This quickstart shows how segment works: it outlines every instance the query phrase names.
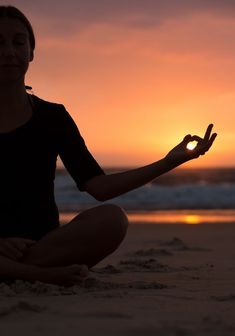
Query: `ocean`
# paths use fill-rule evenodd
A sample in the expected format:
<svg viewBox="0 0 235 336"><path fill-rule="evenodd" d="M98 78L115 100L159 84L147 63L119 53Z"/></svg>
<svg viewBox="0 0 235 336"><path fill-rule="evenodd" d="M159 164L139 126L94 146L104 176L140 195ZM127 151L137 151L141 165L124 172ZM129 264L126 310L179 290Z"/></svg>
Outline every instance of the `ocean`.
<svg viewBox="0 0 235 336"><path fill-rule="evenodd" d="M65 169L57 169L55 181L55 197L57 205L59 209L62 222L69 220L78 213L91 207L106 203L113 203L118 205L125 209L131 221L136 223L144 221L154 223L179 223L196 224L204 222L208 223L235 222L235 168L188 169L178 168L159 177L148 184L139 188L105 202L98 202L91 196L85 192L80 192L77 187L74 181ZM105 168L105 173L110 174L128 170L128 168Z"/></svg>

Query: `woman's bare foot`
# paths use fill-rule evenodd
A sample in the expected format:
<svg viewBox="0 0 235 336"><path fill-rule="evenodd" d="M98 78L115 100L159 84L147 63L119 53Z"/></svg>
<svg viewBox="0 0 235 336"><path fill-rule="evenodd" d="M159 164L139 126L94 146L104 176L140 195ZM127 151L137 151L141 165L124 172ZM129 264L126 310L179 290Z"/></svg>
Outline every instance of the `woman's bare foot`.
<svg viewBox="0 0 235 336"><path fill-rule="evenodd" d="M36 280L47 283L60 285L67 286L71 286L75 284L82 284L82 283L87 276L89 272L88 267L85 265L80 265L74 264L76 265L72 265L64 267L53 267L43 268L41 269L41 273L39 273Z"/></svg>
<svg viewBox="0 0 235 336"><path fill-rule="evenodd" d="M21 262L16 261L0 255L0 282L10 281L14 281L17 279L26 281L31 282L39 281L47 283L62 285L66 286L70 286L76 283L82 284L89 272L87 266L82 264L83 265L74 264L69 266L57 267L42 267L37 265L29 264L25 264Z"/></svg>
<svg viewBox="0 0 235 336"><path fill-rule="evenodd" d="M4 282L8 284L14 283L16 279L20 279L25 281L32 282L39 281L44 283L61 285L66 286L71 286L75 284L82 284L89 273L88 267L85 265L80 265L76 264L72 265L63 267L42 267L29 265L28 269L23 271L24 273L17 274L10 276L0 276L0 282Z"/></svg>

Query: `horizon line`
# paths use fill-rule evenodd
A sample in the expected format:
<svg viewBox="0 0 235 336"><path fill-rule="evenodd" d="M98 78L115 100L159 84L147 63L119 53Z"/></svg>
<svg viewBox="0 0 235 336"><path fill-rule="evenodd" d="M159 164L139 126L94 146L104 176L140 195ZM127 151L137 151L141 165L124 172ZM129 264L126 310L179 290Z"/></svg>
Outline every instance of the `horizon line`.
<svg viewBox="0 0 235 336"><path fill-rule="evenodd" d="M172 170L172 171L178 169L184 169L191 170L195 169L199 170L206 169L208 170L213 169L235 169L235 165L233 166L215 166L217 167L208 166L202 167L204 166L198 167L180 167L180 166L173 169ZM110 170L123 169L128 170L135 169L143 167L144 166L102 166L104 167L100 167L104 170ZM65 167L61 166L57 166L56 169L59 170L67 170Z"/></svg>

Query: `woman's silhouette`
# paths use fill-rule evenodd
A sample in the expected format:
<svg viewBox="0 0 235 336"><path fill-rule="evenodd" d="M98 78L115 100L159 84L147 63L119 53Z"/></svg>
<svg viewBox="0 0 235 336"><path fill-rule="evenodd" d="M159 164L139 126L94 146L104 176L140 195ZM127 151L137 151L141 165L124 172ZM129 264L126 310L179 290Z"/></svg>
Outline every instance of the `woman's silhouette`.
<svg viewBox="0 0 235 336"><path fill-rule="evenodd" d="M70 285L83 279L88 273L88 269L96 264L119 246L125 236L128 224L128 220L124 210L113 204L104 204L79 213L68 225L60 227L57 207L54 198L54 181L57 155L60 156L66 168L75 181L79 189L87 192L99 201L105 201L139 187L185 162L203 155L211 146L217 134L211 134L213 125L209 125L204 138L188 135L162 159L146 166L120 173L106 175L88 150L75 123L63 105L49 102L26 92L25 77L29 64L34 59L35 39L30 22L17 8L10 6L0 6L0 155L1 159L0 172L1 202L0 202L0 279L5 280L23 279L30 281L38 280L43 282ZM185 147L192 139L197 141L197 147L191 151Z"/></svg>

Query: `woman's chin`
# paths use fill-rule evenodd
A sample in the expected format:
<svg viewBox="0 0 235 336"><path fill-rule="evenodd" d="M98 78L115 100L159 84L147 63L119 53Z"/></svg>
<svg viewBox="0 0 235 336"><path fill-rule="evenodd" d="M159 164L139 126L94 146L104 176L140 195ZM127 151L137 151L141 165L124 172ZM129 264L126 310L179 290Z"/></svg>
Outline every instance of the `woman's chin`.
<svg viewBox="0 0 235 336"><path fill-rule="evenodd" d="M8 74L7 76L3 76L3 74L1 74L0 77L0 86L2 87L6 87L15 86L16 84L16 83L24 81L24 79L22 79L22 76L18 74L17 75L15 74Z"/></svg>

